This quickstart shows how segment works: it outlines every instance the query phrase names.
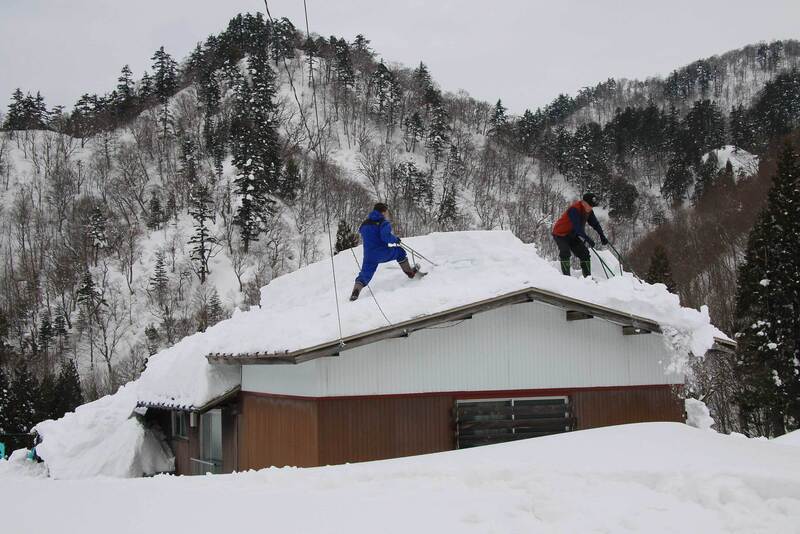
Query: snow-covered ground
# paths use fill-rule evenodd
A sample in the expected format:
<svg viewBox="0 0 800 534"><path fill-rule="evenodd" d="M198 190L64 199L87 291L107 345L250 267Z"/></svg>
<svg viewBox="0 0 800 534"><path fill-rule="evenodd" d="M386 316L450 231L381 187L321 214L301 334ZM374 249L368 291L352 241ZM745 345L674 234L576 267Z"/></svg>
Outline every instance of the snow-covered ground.
<svg viewBox="0 0 800 534"><path fill-rule="evenodd" d="M800 455L797 448L765 440L751 440L721 435L674 423L650 423L597 429L480 448L378 462L309 469L283 468L238 474L197 477L160 476L145 480L102 479L63 481L32 477L29 464L0 464L0 499L3 503L2 531L17 534L78 532L82 534L188 532L196 534L245 531L350 533L467 532L523 533L552 532L796 533L800 531Z"/></svg>

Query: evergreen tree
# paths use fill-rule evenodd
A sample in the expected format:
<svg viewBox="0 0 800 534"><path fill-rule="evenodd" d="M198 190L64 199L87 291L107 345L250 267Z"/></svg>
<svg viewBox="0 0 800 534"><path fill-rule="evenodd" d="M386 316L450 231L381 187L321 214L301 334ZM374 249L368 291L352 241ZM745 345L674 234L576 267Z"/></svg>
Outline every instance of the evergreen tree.
<svg viewBox="0 0 800 534"><path fill-rule="evenodd" d="M506 115L507 111L499 98L493 109L490 121L491 128L490 133L495 134L501 133L508 123L508 119Z"/></svg>
<svg viewBox="0 0 800 534"><path fill-rule="evenodd" d="M159 230L167 218L162 207L160 197L155 191L152 191L150 199L148 203L147 226L150 230Z"/></svg>
<svg viewBox="0 0 800 534"><path fill-rule="evenodd" d="M13 406L10 401L10 387L9 378L6 373L4 367L0 364L0 434L11 433L11 428L12 420L15 415L13 412Z"/></svg>
<svg viewBox="0 0 800 534"><path fill-rule="evenodd" d="M168 194L167 199L166 205L164 213L164 222L168 221L171 216L174 220L177 224L178 213L176 196L174 191L170 190Z"/></svg>
<svg viewBox="0 0 800 534"><path fill-rule="evenodd" d="M38 394L36 398L36 412L39 421L50 419L56 419L62 416L63 413L59 414L59 402L56 382L50 372L44 374L39 387Z"/></svg>
<svg viewBox="0 0 800 534"><path fill-rule="evenodd" d="M295 39L297 35L297 31L292 23L284 17L275 21L272 25L272 37L271 41L272 47L272 54L277 67L279 61L294 57L295 45Z"/></svg>
<svg viewBox="0 0 800 534"><path fill-rule="evenodd" d="M426 146L428 150L428 155L434 169L443 156L445 148L449 145L449 117L439 96L433 105Z"/></svg>
<svg viewBox="0 0 800 534"><path fill-rule="evenodd" d="M213 326L225 318L226 313L216 288L214 288L209 299L208 312L208 326Z"/></svg>
<svg viewBox="0 0 800 534"><path fill-rule="evenodd" d="M335 247L335 255L342 251L358 246L359 242L359 237L350 227L345 220L340 220L338 224Z"/></svg>
<svg viewBox="0 0 800 534"><path fill-rule="evenodd" d="M124 120L130 118L135 108L136 104L135 82L133 78L133 74L128 64L125 64L121 71L116 89L115 100L116 112L118 116Z"/></svg>
<svg viewBox="0 0 800 534"><path fill-rule="evenodd" d="M288 201L292 201L296 199L297 193L301 186L301 176L299 167L293 158L289 158L286 162L284 170L282 174L278 193L281 198Z"/></svg>
<svg viewBox="0 0 800 534"><path fill-rule="evenodd" d="M49 313L44 313L40 324L38 334L38 343L40 349L45 356L49 355L49 350L51 347L51 343L54 337L53 327Z"/></svg>
<svg viewBox="0 0 800 534"><path fill-rule="evenodd" d="M780 157L766 205L751 232L744 261L739 271L736 313L738 351L738 372L742 389L738 399L744 426L777 436L800 426L800 256L797 252L800 232L800 157L792 146L787 144Z"/></svg>
<svg viewBox="0 0 800 534"><path fill-rule="evenodd" d="M153 93L159 100L159 102L163 103L176 92L178 83L177 70L177 63L169 53L165 52L164 48L162 45L154 54L151 59L153 61L152 68L154 73L153 78Z"/></svg>
<svg viewBox="0 0 800 534"><path fill-rule="evenodd" d="M73 411L83 403L83 399L80 381L80 377L75 362L70 359L66 359L61 365L55 388L57 400L57 407L53 416L58 419L65 414Z"/></svg>
<svg viewBox="0 0 800 534"><path fill-rule="evenodd" d="M106 303L100 291L97 287L90 272L88 270L84 272L77 294L77 301L87 312L87 317L94 317L101 306L104 306Z"/></svg>
<svg viewBox="0 0 800 534"><path fill-rule="evenodd" d="M249 56L248 62L250 82L242 78L237 79L236 98L231 133L233 164L238 170L234 183L242 201L233 220L239 228L244 251L248 252L250 242L256 241L267 223L275 202L269 196L277 193L280 185L282 165L276 121L274 74L263 54Z"/></svg>
<svg viewBox="0 0 800 534"><path fill-rule="evenodd" d="M39 387L35 377L29 369L27 362L24 358L19 358L18 362L14 369L9 391L9 404L12 408L10 424L11 433L27 433L40 419L37 410L37 403Z"/></svg>
<svg viewBox="0 0 800 534"><path fill-rule="evenodd" d="M422 119L416 110L412 114L407 116L404 121L404 143L407 151L414 152L416 145L424 139L425 131Z"/></svg>
<svg viewBox="0 0 800 534"><path fill-rule="evenodd" d="M664 284L669 292L676 293L677 287L673 278L669 261L666 250L662 245L657 245L654 250L650 260L650 265L647 273L645 277L645 281L651 284L659 283Z"/></svg>
<svg viewBox="0 0 800 534"><path fill-rule="evenodd" d="M340 87L345 88L352 88L355 84L355 73L353 68L349 45L345 39L335 40L334 51L335 49L335 72L337 81ZM332 37L331 43L334 44Z"/></svg>
<svg viewBox="0 0 800 534"><path fill-rule="evenodd" d="M215 216L213 202L208 186L202 183L196 183L192 189L189 206L189 212L194 222L194 232L189 241L191 248L190 258L193 262L195 272L203 285L209 273L209 262L214 253L217 240L209 225L214 222Z"/></svg>
<svg viewBox="0 0 800 534"><path fill-rule="evenodd" d="M156 251L156 261L153 274L150 279L149 284L150 289L158 298L165 295L169 290L169 280L166 268L165 256L163 251Z"/></svg>
<svg viewBox="0 0 800 534"><path fill-rule="evenodd" d="M8 107L8 110L3 125L3 129L8 131L25 129L25 112L24 108L25 96L21 90L18 88L12 93L12 100Z"/></svg>
<svg viewBox="0 0 800 534"><path fill-rule="evenodd" d="M92 211L89 218L88 233L91 240L91 244L94 254L94 264L97 265L99 251L105 249L108 245L108 241L106 233L107 221L107 217L98 204Z"/></svg>

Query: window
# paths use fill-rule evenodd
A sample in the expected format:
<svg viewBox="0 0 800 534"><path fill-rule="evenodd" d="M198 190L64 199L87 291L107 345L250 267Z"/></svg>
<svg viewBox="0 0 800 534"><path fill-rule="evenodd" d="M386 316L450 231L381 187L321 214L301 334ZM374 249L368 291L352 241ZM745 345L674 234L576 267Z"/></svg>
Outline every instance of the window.
<svg viewBox="0 0 800 534"><path fill-rule="evenodd" d="M172 436L178 438L187 438L187 413L184 411L177 411L173 410L171 413L172 423Z"/></svg>
<svg viewBox="0 0 800 534"><path fill-rule="evenodd" d="M202 414L200 418L200 447L201 459L191 458L194 474L216 473L220 473L222 469L222 414L220 409L214 409Z"/></svg>
<svg viewBox="0 0 800 534"><path fill-rule="evenodd" d="M466 448L554 434L574 430L575 422L572 416L568 397L540 397L536 398L472 400L457 401L455 409L457 448Z"/></svg>

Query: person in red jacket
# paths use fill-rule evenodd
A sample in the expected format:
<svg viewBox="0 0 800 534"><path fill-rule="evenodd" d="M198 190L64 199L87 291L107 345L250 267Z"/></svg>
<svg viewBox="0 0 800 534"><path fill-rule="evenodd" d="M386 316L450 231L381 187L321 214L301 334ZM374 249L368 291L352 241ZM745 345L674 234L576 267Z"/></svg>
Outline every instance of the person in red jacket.
<svg viewBox="0 0 800 534"><path fill-rule="evenodd" d="M584 277L591 276L591 271L590 253L586 245L594 249L595 243L585 232L586 222L597 232L603 245L608 245L608 241L599 222L593 212L593 208L598 205L597 197L592 193L585 193L581 199L573 203L561 216L556 222L552 231L553 238L558 246L562 272L565 276L570 276L570 259L572 254L579 258L582 272Z"/></svg>

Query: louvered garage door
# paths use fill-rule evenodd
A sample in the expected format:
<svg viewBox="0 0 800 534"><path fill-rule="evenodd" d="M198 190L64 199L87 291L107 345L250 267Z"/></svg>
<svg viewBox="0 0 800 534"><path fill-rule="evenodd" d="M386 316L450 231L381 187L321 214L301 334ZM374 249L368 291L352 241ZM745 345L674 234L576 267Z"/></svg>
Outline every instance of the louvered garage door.
<svg viewBox="0 0 800 534"><path fill-rule="evenodd" d="M570 431L575 428L575 422L572 416L568 397L546 397L540 398L501 399L457 401L455 406L456 436L457 448L464 448L555 434Z"/></svg>

